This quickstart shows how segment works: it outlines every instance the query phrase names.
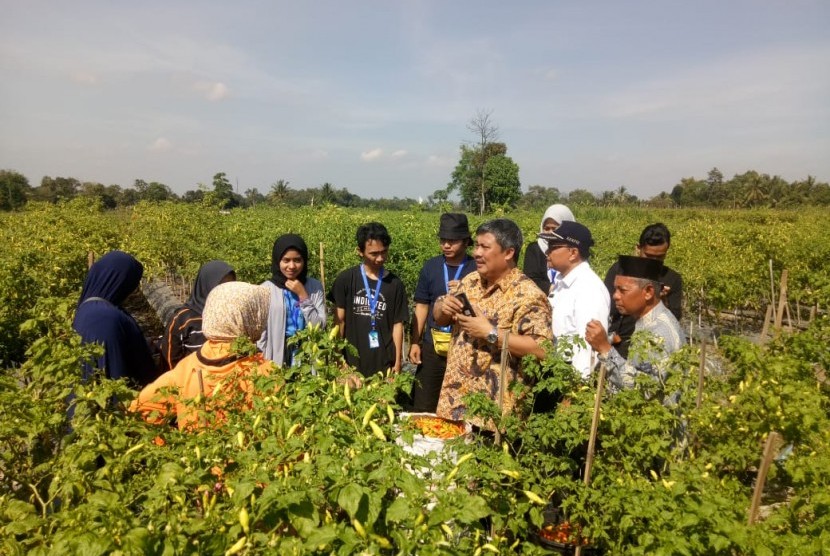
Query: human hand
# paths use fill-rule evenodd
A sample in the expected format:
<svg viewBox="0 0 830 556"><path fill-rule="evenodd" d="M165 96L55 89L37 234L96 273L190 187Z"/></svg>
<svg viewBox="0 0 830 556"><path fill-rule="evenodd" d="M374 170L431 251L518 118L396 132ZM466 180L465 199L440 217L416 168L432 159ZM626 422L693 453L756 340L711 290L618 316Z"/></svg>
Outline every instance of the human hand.
<svg viewBox="0 0 830 556"><path fill-rule="evenodd" d="M609 352L611 348L611 346L608 341L607 333L603 325L598 320L592 320L586 325L585 339L588 344L599 354L603 355Z"/></svg>
<svg viewBox="0 0 830 556"><path fill-rule="evenodd" d="M466 316L462 313L457 313L456 318L457 322L462 330L469 336L473 338L484 339L488 336L494 327L493 323L485 316L483 316L477 306L473 306L476 316L470 317Z"/></svg>
<svg viewBox="0 0 830 556"><path fill-rule="evenodd" d="M422 361L421 356L421 346L416 343L411 344L409 349L408 358L411 363L416 365L420 365Z"/></svg>
<svg viewBox="0 0 830 556"><path fill-rule="evenodd" d="M300 301L305 301L308 297L307 292L303 284L298 280L286 280L285 284L285 288L297 295Z"/></svg>
<svg viewBox="0 0 830 556"><path fill-rule="evenodd" d="M452 320L454 320L455 315L459 314L463 308L463 305L461 301L452 295L447 295L443 297L440 308L442 316L448 317Z"/></svg>

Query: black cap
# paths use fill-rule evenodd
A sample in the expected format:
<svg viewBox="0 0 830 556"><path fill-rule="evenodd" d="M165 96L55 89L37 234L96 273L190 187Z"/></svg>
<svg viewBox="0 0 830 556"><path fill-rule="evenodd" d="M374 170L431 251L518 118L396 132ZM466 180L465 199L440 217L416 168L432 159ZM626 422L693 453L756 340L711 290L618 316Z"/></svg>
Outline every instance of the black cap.
<svg viewBox="0 0 830 556"><path fill-rule="evenodd" d="M572 221L564 221L560 225L554 232L545 232L537 234L538 237L548 241L549 246L560 245L565 245L579 249L581 254L587 253L589 248L593 246L594 242L590 231L586 226L580 223Z"/></svg>
<svg viewBox="0 0 830 556"><path fill-rule="evenodd" d="M620 255L618 259L620 270L618 275L636 278L640 278L659 282L664 266L662 261L643 257Z"/></svg>
<svg viewBox="0 0 830 556"><path fill-rule="evenodd" d="M458 240L459 239L469 239L471 236L467 216L462 213L443 213L440 218L438 237L442 239Z"/></svg>

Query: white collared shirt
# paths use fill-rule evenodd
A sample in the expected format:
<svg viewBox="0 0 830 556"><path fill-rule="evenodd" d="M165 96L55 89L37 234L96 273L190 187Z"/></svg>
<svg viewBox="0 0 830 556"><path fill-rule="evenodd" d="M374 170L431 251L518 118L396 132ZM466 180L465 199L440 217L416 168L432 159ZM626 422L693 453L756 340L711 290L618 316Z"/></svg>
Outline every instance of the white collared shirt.
<svg viewBox="0 0 830 556"><path fill-rule="evenodd" d="M604 283L590 267L587 262L583 261L564 276L560 273L555 277L551 297L553 334L555 338L572 337L576 336L584 341L587 324L592 320L598 320L607 330L610 310L610 296ZM585 379L590 375L595 359L594 351L586 343L586 347L574 346L572 364Z"/></svg>

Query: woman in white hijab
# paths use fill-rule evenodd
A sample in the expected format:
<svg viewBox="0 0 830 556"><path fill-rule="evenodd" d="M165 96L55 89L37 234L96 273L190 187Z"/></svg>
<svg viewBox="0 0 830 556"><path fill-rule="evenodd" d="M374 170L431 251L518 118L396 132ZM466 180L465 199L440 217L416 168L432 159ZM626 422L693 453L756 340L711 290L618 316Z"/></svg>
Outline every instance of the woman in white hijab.
<svg viewBox="0 0 830 556"><path fill-rule="evenodd" d="M523 272L536 283L539 288L547 295L550 290L556 271L548 268L546 255L547 241L542 239L538 239L527 248L525 255ZM570 209L563 204L554 204L547 208L541 220L539 232L554 232L563 221L576 221Z"/></svg>

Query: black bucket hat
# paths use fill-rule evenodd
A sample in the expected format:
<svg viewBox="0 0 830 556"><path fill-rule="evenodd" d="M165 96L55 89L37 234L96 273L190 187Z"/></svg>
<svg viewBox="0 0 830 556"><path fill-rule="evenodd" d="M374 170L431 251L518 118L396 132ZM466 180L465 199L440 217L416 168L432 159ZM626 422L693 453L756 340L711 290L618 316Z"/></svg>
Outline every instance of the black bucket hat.
<svg viewBox="0 0 830 556"><path fill-rule="evenodd" d="M448 239L452 240L467 239L471 237L467 216L462 213L443 213L440 218L440 223L438 233L439 239Z"/></svg>

